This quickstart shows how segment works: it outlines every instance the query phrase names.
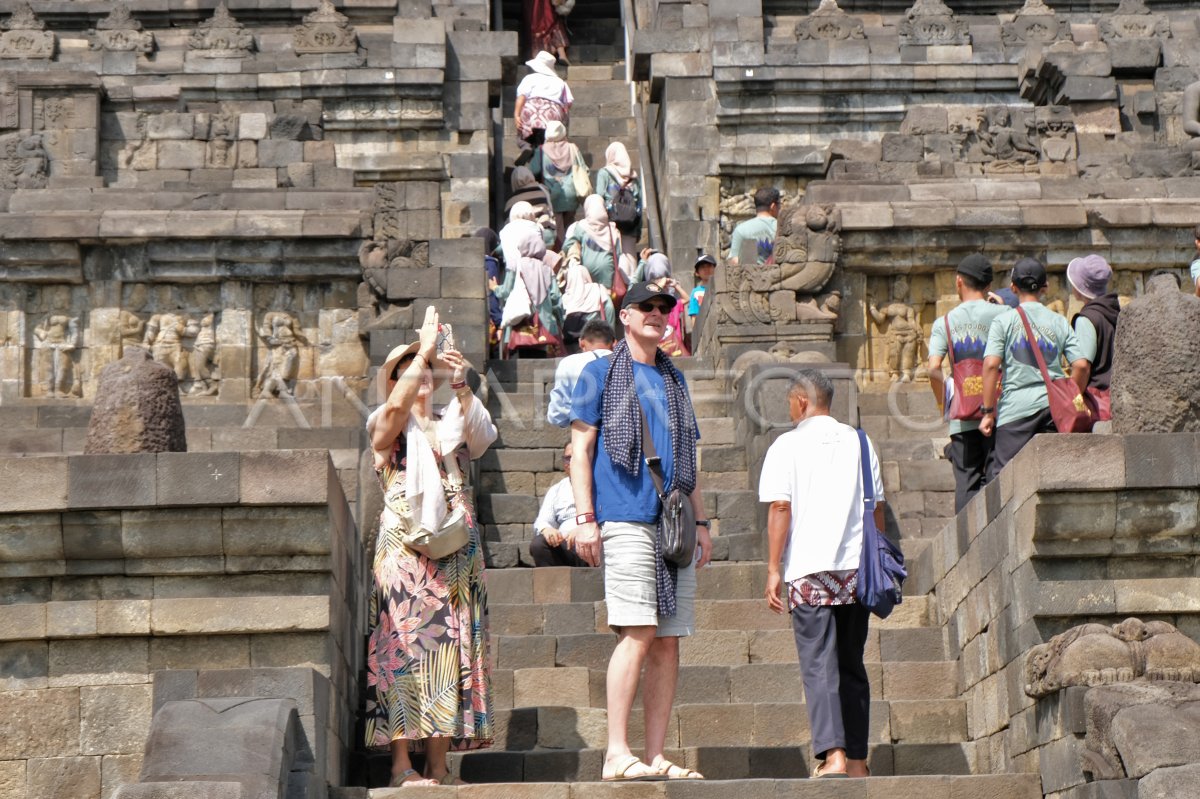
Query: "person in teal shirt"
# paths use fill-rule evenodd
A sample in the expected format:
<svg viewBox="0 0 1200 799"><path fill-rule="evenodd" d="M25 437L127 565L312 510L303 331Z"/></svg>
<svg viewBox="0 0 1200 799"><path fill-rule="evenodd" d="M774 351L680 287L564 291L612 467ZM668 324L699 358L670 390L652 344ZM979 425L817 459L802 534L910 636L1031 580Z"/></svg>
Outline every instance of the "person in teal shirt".
<svg viewBox="0 0 1200 799"><path fill-rule="evenodd" d="M987 297L993 278L993 270L986 257L978 252L964 257L957 268L955 283L960 305L934 321L929 342L927 367L931 388L940 407L944 407L947 381L942 369L944 356L952 355L951 364L982 363L992 321L1008 309L1004 304L990 302ZM956 514L985 485L993 447L993 438L981 434L978 420L949 418L950 441L945 450L946 458L951 462L955 479L955 508ZM962 398L983 393L979 377L968 377L960 382L951 376L954 393Z"/></svg>
<svg viewBox="0 0 1200 799"><path fill-rule="evenodd" d="M1035 434L1055 431L1044 380L1017 309L1010 309L998 316L991 324L984 356L983 393L983 418L980 423L980 431L987 436L995 435L992 460L988 476L990 482ZM1089 374L1089 363L1083 355L1076 336L1065 318L1046 308L1041 301L1047 282L1046 268L1036 258L1022 258L1012 270L1012 286L1029 321L1035 340L1032 345L1040 348L1051 380L1066 376L1060 362L1064 358L1070 364L1071 376L1082 392L1086 390ZM1003 373L1003 393L996 408L1001 373Z"/></svg>
<svg viewBox="0 0 1200 799"><path fill-rule="evenodd" d="M756 216L737 225L733 230L728 260L732 264L738 264L744 243L751 241L756 242L757 250L757 264L763 264L771 258L777 229L777 219L780 208L780 192L771 186L757 189L754 196Z"/></svg>

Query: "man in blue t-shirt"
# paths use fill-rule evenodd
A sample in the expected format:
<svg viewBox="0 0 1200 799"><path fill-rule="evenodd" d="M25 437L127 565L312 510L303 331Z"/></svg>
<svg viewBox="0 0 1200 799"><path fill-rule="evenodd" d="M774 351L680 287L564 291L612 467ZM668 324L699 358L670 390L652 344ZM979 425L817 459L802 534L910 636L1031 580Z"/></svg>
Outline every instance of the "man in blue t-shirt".
<svg viewBox="0 0 1200 799"><path fill-rule="evenodd" d="M699 436L690 398L681 374L658 346L676 299L669 287L653 282L640 282L628 289L620 314L626 337L615 346L612 356L588 363L576 383L571 406L573 460L571 478L576 507L575 550L591 566L603 562L608 623L619 636L607 673L608 746L602 772L603 781L659 779L703 779L699 773L667 761L663 754L678 673L679 638L694 632L695 569L704 566L711 558L711 543L696 471L696 441ZM656 554L657 522L662 504L645 457L660 458L664 493L676 488L689 493L697 522L696 562L686 567L667 567ZM644 665L645 762L632 754L628 741L628 721ZM650 442L641 441L648 429Z"/></svg>

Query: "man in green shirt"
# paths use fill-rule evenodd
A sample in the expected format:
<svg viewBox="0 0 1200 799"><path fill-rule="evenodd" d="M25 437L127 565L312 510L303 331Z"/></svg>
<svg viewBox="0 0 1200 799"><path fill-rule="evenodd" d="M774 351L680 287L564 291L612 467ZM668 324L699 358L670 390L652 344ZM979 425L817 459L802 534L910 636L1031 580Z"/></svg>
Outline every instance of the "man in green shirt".
<svg viewBox="0 0 1200 799"><path fill-rule="evenodd" d="M737 225L733 230L730 250L727 262L738 265L744 242L755 241L757 246L757 264L763 264L771 257L777 230L777 219L780 208L780 192L772 187L765 187L757 190L754 195L756 216Z"/></svg>
<svg viewBox="0 0 1200 799"><path fill-rule="evenodd" d="M993 447L993 438L980 433L980 413L971 411L982 393L982 364L992 320L1009 309L1004 304L990 302L987 297L993 278L993 270L986 257L978 252L965 257L957 267L955 283L960 305L934 321L929 342L927 367L931 389L949 421L950 443L944 452L952 465L955 478L955 511L960 511L985 484ZM951 408L943 408L946 401L946 380L942 371L943 358L948 355L953 372L951 376L954 395L959 401L950 403Z"/></svg>
<svg viewBox="0 0 1200 799"><path fill-rule="evenodd" d="M1046 308L1040 301L1048 281L1045 268L1036 258L1022 258L1012 270L1012 287L1019 299L1019 307L1027 315L1035 340L1031 345L1017 309L1006 310L992 322L984 355L982 419L979 430L986 436L996 435L988 480L993 479L1033 436L1039 433L1057 431L1050 413L1046 387L1032 345L1041 349L1051 380L1066 376L1060 362L1064 358L1070 364L1071 376L1083 393L1088 382L1089 364L1081 351L1077 338L1066 319ZM996 406L1001 373L1003 373L1003 393L999 400L999 413Z"/></svg>

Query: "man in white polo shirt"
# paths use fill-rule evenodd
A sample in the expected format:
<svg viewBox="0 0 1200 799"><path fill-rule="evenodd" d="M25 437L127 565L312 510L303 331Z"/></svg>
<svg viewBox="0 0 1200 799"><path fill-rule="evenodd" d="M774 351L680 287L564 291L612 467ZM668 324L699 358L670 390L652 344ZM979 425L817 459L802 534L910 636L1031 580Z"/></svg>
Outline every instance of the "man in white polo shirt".
<svg viewBox="0 0 1200 799"><path fill-rule="evenodd" d="M797 427L777 438L764 458L759 487L760 501L769 502L766 600L776 613L790 612L802 674L814 756L822 762L814 771L814 777L868 777L867 763L870 690L863 659L870 613L856 599L855 591L862 546L864 495L861 447L856 430L830 416L834 384L818 369L803 369L796 373L788 394L790 417ZM874 445L869 448L877 528L884 530L883 500L884 492Z"/></svg>

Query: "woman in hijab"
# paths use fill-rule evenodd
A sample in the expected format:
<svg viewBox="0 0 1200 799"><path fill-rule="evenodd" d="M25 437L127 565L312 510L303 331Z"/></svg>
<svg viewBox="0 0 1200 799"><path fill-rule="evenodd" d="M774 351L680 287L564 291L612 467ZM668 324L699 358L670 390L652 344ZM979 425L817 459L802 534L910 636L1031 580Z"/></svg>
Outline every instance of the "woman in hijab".
<svg viewBox="0 0 1200 799"><path fill-rule="evenodd" d="M570 65L565 51L569 43L564 18L574 6L574 0L527 0L522 6L527 15L527 26L530 41L534 50L548 51L556 54L559 64Z"/></svg>
<svg viewBox="0 0 1200 799"><path fill-rule="evenodd" d="M538 231L527 226L515 228L512 234L516 254L513 261L507 261L507 270L503 283L489 282L489 288L505 305L502 333L502 353L516 352L535 357L557 356L561 347L561 329L558 313L561 303L561 295L550 266L546 263L547 249ZM528 298L528 315L518 315L508 305L513 299L518 279L522 283Z"/></svg>
<svg viewBox="0 0 1200 799"><path fill-rule="evenodd" d="M563 333L564 344L570 349L574 348L584 327L593 319L602 319L611 325L615 322L611 294L601 285L593 281L589 271L577 260L564 260L555 277L562 291Z"/></svg>
<svg viewBox="0 0 1200 799"><path fill-rule="evenodd" d="M516 264L520 257L519 244L529 232L541 237L543 228L536 221L537 215L532 206L526 202L519 202L514 204L509 212L509 222L499 231L499 242L503 260L507 269L511 269L511 265Z"/></svg>
<svg viewBox="0 0 1200 799"><path fill-rule="evenodd" d="M558 77L554 67L556 57L548 52L542 51L525 63L532 71L518 83L514 112L514 118L522 152L516 160L516 165L525 164L533 155L533 147L543 144L546 125L551 121L567 122L569 110L574 100L573 95L565 81Z"/></svg>
<svg viewBox="0 0 1200 799"><path fill-rule="evenodd" d="M675 357L690 355L684 332L684 311L686 295L681 285L673 278L671 265L668 258L662 253L648 248L642 251L643 260L639 263L635 277L636 282L645 281L654 282L672 293L676 298L676 303L669 315L659 346L668 356Z"/></svg>
<svg viewBox="0 0 1200 799"><path fill-rule="evenodd" d="M632 168L630 156L624 144L620 142L612 142L605 151L606 164L597 174L595 185L595 193L604 199L605 207L612 218L614 203L623 189L632 195L632 199L636 206L636 217L629 223L620 225L621 231L622 251L633 256L637 256L637 244L641 236L643 206L638 175Z"/></svg>
<svg viewBox="0 0 1200 799"><path fill-rule="evenodd" d="M557 229L561 233L574 222L580 199L577 195L573 177L573 168L577 163L586 169L581 153L576 145L568 141L566 127L559 121L547 123L545 143L540 147L529 166L533 174L540 177L544 186L549 190L552 208L555 214Z"/></svg>
<svg viewBox="0 0 1200 799"><path fill-rule="evenodd" d="M500 249L499 237L491 228L482 227L473 232L473 236L483 239L484 257L484 263L487 280L500 282L504 276L502 264L499 257ZM498 337L502 314L502 307L498 299L493 295L489 295L489 341L490 345L498 344Z"/></svg>
<svg viewBox="0 0 1200 799"><path fill-rule="evenodd" d="M511 195L505 206L505 212L510 213L515 205L522 202L528 203L534 209L534 220L544 228L543 239L547 246L553 245L559 232L556 226L550 191L536 180L533 173L528 167L520 166L513 169L510 179Z"/></svg>
<svg viewBox="0 0 1200 799"><path fill-rule="evenodd" d="M596 283L611 291L613 284L614 271L620 254L620 233L609 220L602 199L596 195L589 195L584 202L584 218L576 222L568 229L564 244L564 253L567 259L581 262Z"/></svg>

